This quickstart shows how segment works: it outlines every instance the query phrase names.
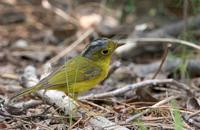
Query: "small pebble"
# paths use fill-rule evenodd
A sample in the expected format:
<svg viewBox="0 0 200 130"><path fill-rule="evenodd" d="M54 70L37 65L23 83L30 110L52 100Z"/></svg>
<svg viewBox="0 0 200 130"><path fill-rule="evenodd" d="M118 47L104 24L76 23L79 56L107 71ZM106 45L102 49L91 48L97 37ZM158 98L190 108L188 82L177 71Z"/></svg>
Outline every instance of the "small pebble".
<svg viewBox="0 0 200 130"><path fill-rule="evenodd" d="M21 40L18 40L14 43L14 47L19 48L24 48L28 47L28 42L26 40L20 39Z"/></svg>

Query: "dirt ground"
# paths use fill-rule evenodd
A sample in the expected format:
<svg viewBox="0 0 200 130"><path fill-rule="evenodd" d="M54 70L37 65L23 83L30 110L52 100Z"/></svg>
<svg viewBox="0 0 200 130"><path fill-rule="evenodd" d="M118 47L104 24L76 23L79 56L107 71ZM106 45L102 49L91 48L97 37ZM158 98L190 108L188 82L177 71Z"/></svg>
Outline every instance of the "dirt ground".
<svg viewBox="0 0 200 130"><path fill-rule="evenodd" d="M155 0L124 0L120 1L110 0L105 1L67 0L1 0L0 3L0 129L5 130L9 129L14 130L27 130L31 129L35 130L63 130L67 129L82 130L128 130L137 129L144 130L148 129L153 130L170 129L181 130L185 129L190 130L195 130L200 129L200 121L199 117L200 109L200 22L200 2L193 0L178 0L174 1L170 0L163 1ZM18 92L39 82L38 80L50 73L70 59L80 54L84 48L94 40L103 37L111 38L116 41L125 43L125 45L117 49L111 60L109 76L94 88L84 93L79 94L79 97L73 101L67 97L64 93L56 92L47 92L46 97L43 92L29 94L18 98L12 103L8 102L9 98ZM65 105L66 101L70 102Z"/></svg>

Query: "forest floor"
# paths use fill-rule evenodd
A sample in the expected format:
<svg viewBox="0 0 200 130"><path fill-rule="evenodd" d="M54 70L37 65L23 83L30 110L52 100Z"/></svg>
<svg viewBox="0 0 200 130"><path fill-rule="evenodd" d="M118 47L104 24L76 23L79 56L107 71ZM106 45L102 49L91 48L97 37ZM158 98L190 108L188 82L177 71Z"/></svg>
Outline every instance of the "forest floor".
<svg viewBox="0 0 200 130"><path fill-rule="evenodd" d="M114 129L119 130L140 129L144 130L149 129L153 130L158 129L174 129L179 130L186 129L191 130L200 129L200 51L200 15L191 13L189 8L191 3L186 3L185 7L179 8L173 12L171 8L166 4L164 13L160 13L154 5L150 4L146 7L144 3L136 2L137 6L133 13L128 12L123 8L128 5L122 2L110 3L104 3L104 1L89 2L82 0L78 2L57 0L2 0L0 3L0 129L21 129L54 130L68 129L99 130L103 129L108 130ZM69 105L64 104L66 100L62 101L61 95L67 96L62 93L56 92L46 98L41 93L26 95L18 99L12 104L7 104L9 98L26 87L30 87L33 83L29 80L35 79L35 85L41 77L50 72L71 58L81 53L85 46L95 39L102 37L107 37L127 44L116 50L111 62L109 76L96 87L86 93L79 95L78 106L75 116L68 110ZM184 13L188 6L188 12Z"/></svg>

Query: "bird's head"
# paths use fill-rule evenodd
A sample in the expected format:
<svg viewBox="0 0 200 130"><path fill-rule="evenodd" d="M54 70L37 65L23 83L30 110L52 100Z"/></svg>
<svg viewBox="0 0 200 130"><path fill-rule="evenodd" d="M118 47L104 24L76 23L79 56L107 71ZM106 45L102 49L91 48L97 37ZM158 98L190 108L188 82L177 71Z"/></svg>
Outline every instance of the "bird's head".
<svg viewBox="0 0 200 130"><path fill-rule="evenodd" d="M88 45L82 53L82 57L83 56L87 58L95 61L100 60L104 61L102 60L110 59L111 56L115 50L117 48L122 45L124 45L124 43L119 43L116 41L106 38L100 38L102 39L98 39L91 42L92 43Z"/></svg>

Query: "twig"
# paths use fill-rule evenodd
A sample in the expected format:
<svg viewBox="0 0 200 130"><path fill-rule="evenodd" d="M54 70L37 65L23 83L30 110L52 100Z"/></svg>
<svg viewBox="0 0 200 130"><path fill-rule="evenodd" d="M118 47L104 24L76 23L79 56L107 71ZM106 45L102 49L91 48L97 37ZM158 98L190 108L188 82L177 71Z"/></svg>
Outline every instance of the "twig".
<svg viewBox="0 0 200 130"><path fill-rule="evenodd" d="M96 104L92 102L86 100L82 100L81 102L86 103L90 105L105 111L111 113L111 109L110 111L109 109L102 106Z"/></svg>
<svg viewBox="0 0 200 130"><path fill-rule="evenodd" d="M70 130L76 126L82 119L82 117L78 119L73 125L68 128Z"/></svg>
<svg viewBox="0 0 200 130"><path fill-rule="evenodd" d="M189 119L193 117L198 115L199 113L200 115L200 110L198 111L197 111L194 113L188 116L188 120Z"/></svg>
<svg viewBox="0 0 200 130"><path fill-rule="evenodd" d="M46 62L51 64L57 62L60 58L64 56L72 50L85 39L94 32L94 29L90 28L92 29L89 29L85 32L74 42L69 46L63 50L58 54L54 57L52 58L48 61Z"/></svg>
<svg viewBox="0 0 200 130"><path fill-rule="evenodd" d="M153 79L151 80L147 80L137 83L128 85L124 87L117 89L113 91L103 93L94 95L95 94L90 94L86 96L78 98L81 100L88 99L100 98L107 97L109 97L114 96L125 93L126 92L134 90L138 88L147 86L152 85L168 84L173 85L182 89L185 90L185 91L190 93L190 89L189 86L188 86L184 84L179 82L172 79Z"/></svg>
<svg viewBox="0 0 200 130"><path fill-rule="evenodd" d="M152 79L155 79L159 72L160 72L163 65L167 57L169 49L171 46L171 44L167 44L166 48L163 55L161 63L158 69L154 75L153 75Z"/></svg>
<svg viewBox="0 0 200 130"><path fill-rule="evenodd" d="M1 79L2 78L15 80L19 80L19 76L15 74L9 73L2 73L4 74L0 74Z"/></svg>
<svg viewBox="0 0 200 130"><path fill-rule="evenodd" d="M140 55L144 54L144 52L151 52L155 53L155 51L161 51L163 48L160 46L159 45L172 43L170 44L174 45L184 45L188 47L190 47L199 51L200 51L200 46L196 44L187 41L171 38L147 38L143 37L145 38L132 38L121 40L119 41L122 42L128 43L123 46L119 48L115 51L117 55L118 55L124 59L127 59L137 57ZM199 18L200 20L200 17Z"/></svg>
<svg viewBox="0 0 200 130"><path fill-rule="evenodd" d="M155 108L168 102L174 99L176 99L180 97L180 95L176 96L172 96L168 97L163 100L160 101L152 106L148 109L144 110L144 111L133 116L127 119L125 122L128 123L134 120L147 113L153 108Z"/></svg>
<svg viewBox="0 0 200 130"><path fill-rule="evenodd" d="M162 42L173 43L171 44L176 43L188 46L198 50L200 50L200 46L190 42L178 39L170 38L135 38L137 39L133 39L133 41L138 42Z"/></svg>
<svg viewBox="0 0 200 130"><path fill-rule="evenodd" d="M62 10L56 7L54 7L50 4L48 0L42 0L42 5L43 7L52 11L56 14L60 16L67 21L72 23L73 24L77 24L75 25L79 26L79 22L74 18L72 17Z"/></svg>

